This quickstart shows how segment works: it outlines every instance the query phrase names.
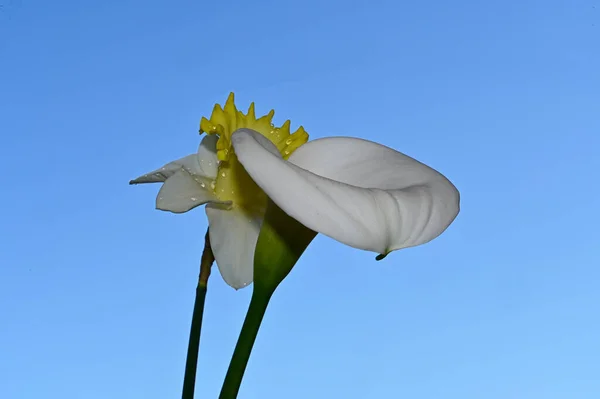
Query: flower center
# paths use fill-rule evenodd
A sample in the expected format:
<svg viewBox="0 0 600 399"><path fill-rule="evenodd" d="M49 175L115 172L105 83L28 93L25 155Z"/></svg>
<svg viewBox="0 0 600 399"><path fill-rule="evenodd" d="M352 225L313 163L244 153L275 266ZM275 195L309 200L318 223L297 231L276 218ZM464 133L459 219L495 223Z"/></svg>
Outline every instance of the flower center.
<svg viewBox="0 0 600 399"><path fill-rule="evenodd" d="M290 131L290 121L288 120L280 127L275 127L272 121L274 114L273 109L266 115L256 118L254 102L250 106L246 115L237 109L234 103L234 94L230 93L223 109L219 104L215 105L210 119L203 117L200 124L200 133L214 134L218 135L217 148L217 156L220 161L216 180L213 189L218 198L223 201L232 201L234 206L238 206L252 213L263 212L266 205L266 195L254 182L238 160L231 143L231 137L234 132L241 128L251 129L261 134L275 145L284 159L288 158L295 150L308 141L308 135L302 126L292 133Z"/></svg>

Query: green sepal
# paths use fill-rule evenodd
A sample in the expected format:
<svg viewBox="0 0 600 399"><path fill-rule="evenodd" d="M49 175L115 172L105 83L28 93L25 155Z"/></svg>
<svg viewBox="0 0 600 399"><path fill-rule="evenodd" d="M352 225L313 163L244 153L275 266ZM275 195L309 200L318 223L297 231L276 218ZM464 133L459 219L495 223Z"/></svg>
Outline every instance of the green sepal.
<svg viewBox="0 0 600 399"><path fill-rule="evenodd" d="M318 233L306 227L288 215L269 199L266 212L255 250L254 263L254 289L272 293L280 283L289 273L307 247Z"/></svg>

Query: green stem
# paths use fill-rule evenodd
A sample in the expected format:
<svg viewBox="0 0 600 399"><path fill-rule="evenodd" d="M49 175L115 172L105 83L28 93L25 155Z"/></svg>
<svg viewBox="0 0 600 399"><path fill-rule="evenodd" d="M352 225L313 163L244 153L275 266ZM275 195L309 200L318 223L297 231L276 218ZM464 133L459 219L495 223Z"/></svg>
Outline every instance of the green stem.
<svg viewBox="0 0 600 399"><path fill-rule="evenodd" d="M208 230L205 237L205 246L202 257L200 271L200 275L196 291L189 341L186 362L182 395L182 399L193 399L194 397L198 356L203 315L208 280L210 273L210 269L214 261L214 257L210 245Z"/></svg>
<svg viewBox="0 0 600 399"><path fill-rule="evenodd" d="M242 380L250 355L266 310L273 291L258 289L255 285L247 314L236 346L222 388L219 399L236 399L239 391Z"/></svg>
<svg viewBox="0 0 600 399"><path fill-rule="evenodd" d="M187 355L183 387L182 399L193 399L194 395L196 375L197 364L201 331L203 312L207 287L198 285L197 288L189 340Z"/></svg>

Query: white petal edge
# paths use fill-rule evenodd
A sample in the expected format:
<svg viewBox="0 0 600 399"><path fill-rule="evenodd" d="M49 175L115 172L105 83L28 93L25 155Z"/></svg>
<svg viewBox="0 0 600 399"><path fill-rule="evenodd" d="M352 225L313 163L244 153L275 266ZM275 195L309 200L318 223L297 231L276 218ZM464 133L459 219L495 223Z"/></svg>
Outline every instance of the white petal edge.
<svg viewBox="0 0 600 399"><path fill-rule="evenodd" d="M216 143L219 138L214 135L208 135L203 138L196 154L191 154L187 156L171 162L158 169L143 175L135 179L130 181L130 184L157 183L164 182L182 168L186 170L193 175L203 176L211 179L215 179L217 174L218 162L216 151Z"/></svg>
<svg viewBox="0 0 600 399"><path fill-rule="evenodd" d="M254 252L262 222L262 215L254 216L247 215L237 207L227 207L220 205L207 204L206 211L209 222L209 231L211 246L219 270L226 283L237 290L250 284L253 280Z"/></svg>
<svg viewBox="0 0 600 399"><path fill-rule="evenodd" d="M205 203L219 201L211 191L206 188L210 183L209 179L199 176L193 176L184 169L179 169L176 173L169 177L162 186L156 198L156 208L160 210L169 211L175 213L183 213Z"/></svg>
<svg viewBox="0 0 600 399"><path fill-rule="evenodd" d="M395 150L367 140L345 137L319 139L306 144L294 152L287 162L262 147L256 133L249 129L241 129L232 135L232 142L239 160L253 179L281 209L307 227L353 247L385 254L395 250L423 244L439 236L452 223L459 211L459 193L452 183L437 171Z"/></svg>

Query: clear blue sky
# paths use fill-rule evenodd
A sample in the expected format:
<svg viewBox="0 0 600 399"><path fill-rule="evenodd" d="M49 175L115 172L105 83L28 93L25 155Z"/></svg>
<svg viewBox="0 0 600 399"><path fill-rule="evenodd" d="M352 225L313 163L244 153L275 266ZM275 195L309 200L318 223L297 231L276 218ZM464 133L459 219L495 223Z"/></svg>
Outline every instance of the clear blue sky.
<svg viewBox="0 0 600 399"><path fill-rule="evenodd" d="M600 397L600 199L600 3L592 0L324 1L78 1L4 0L0 9L0 152L2 182L0 205L0 396L4 399L63 398L70 399L179 398L195 287L206 222L203 209L179 216L153 210L157 186L129 187L128 180L196 149L199 120L232 91L243 108L254 100L260 112L275 107L277 123L291 117L294 126L304 125L313 138L334 135L357 136L380 142L426 162L449 177L462 192L462 212L446 233L430 244L394 253L378 263L374 254L357 251L319 235L273 298L245 377L239 399L322 398L499 399L594 399ZM250 288L235 292L213 270L204 321L197 398L217 397L251 294Z"/></svg>

